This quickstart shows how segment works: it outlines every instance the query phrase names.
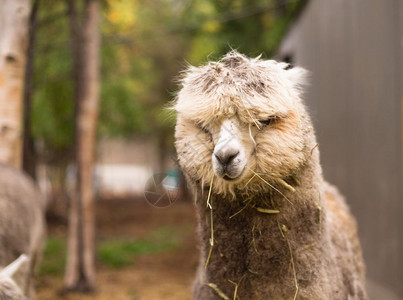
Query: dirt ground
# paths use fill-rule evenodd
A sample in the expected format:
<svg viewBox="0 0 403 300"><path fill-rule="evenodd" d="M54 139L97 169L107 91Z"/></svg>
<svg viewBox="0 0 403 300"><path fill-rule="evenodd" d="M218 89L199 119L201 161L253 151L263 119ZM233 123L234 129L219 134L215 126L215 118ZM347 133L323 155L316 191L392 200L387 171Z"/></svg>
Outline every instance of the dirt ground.
<svg viewBox="0 0 403 300"><path fill-rule="evenodd" d="M131 238L140 237L151 230L162 227L179 228L182 236L182 241L177 249L158 253L139 255L132 265L117 269L105 266L97 262L97 293L86 295L74 294L60 295L63 282L62 276L41 275L37 281L37 299L44 300L64 299L68 300L111 299L121 300L132 299L156 300L161 299L190 299L191 287L194 275L196 271L198 256L195 233L196 218L192 203L178 202L167 208L155 208L140 200L133 201L111 200L97 202L97 240L112 238ZM60 222L51 221L49 225L49 236L66 236L66 226Z"/></svg>

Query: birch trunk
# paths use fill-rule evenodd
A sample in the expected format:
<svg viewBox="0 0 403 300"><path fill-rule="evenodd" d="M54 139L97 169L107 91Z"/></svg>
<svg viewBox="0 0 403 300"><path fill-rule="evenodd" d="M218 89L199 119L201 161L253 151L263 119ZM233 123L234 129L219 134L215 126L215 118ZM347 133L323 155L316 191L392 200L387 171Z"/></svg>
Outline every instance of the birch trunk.
<svg viewBox="0 0 403 300"><path fill-rule="evenodd" d="M70 2L73 14L71 14L76 20L71 23L72 32L76 31L76 41L79 45L72 46L73 53L77 55L74 64L79 70L74 72L75 76L77 101L76 114L76 145L77 177L76 196L72 201L70 211L68 262L66 270L65 283L67 289L87 291L91 291L95 288L94 243L94 205L93 182L93 170L95 151L95 144L99 99L99 49L100 45L99 20L99 0L88 0L85 5L84 22L80 31L73 1Z"/></svg>
<svg viewBox="0 0 403 300"><path fill-rule="evenodd" d="M14 166L19 168L21 166L22 152L22 106L23 87L26 57L26 52L28 40L28 21L30 13L30 0L0 0L0 161Z"/></svg>

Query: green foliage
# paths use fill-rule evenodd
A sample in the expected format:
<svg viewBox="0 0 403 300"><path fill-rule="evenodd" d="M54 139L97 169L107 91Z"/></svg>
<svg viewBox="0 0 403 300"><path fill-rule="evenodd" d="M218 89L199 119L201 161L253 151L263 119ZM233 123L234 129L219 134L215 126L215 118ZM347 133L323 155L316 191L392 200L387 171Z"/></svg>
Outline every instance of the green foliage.
<svg viewBox="0 0 403 300"><path fill-rule="evenodd" d="M158 253L173 250L179 247L181 243L181 239L178 232L170 228L160 228L151 232L143 238L134 240L126 240L120 239L104 241L98 246L98 256L101 263L110 267L118 268L130 265L135 257L139 255Z"/></svg>
<svg viewBox="0 0 403 300"><path fill-rule="evenodd" d="M51 151L59 151L71 147L74 135L73 130L74 114L73 97L71 75L71 63L68 48L68 21L66 17L61 18L51 19L51 16L63 13L64 7L61 3L51 2L48 9L40 9L38 18L42 25L39 25L36 33L37 37L36 54L34 68L34 84L32 108L32 132L35 139L43 142L47 149ZM51 27L46 23L51 22Z"/></svg>
<svg viewBox="0 0 403 300"><path fill-rule="evenodd" d="M202 15L200 22L191 41L192 46L186 55L192 64L197 64L203 61L208 57L212 59L216 59L223 55L231 48L235 49L249 56L256 56L263 53L267 57L273 56L282 38L291 22L306 1L305 0L289 2L284 0L281 5L281 1L267 0L230 0L224 1L218 0L204 1L198 0L198 8ZM207 9L202 7L210 7Z"/></svg>
<svg viewBox="0 0 403 300"><path fill-rule="evenodd" d="M126 83L110 83L102 87L101 96L100 120L102 120L99 125L99 130L102 135L113 136L129 136L135 132L140 132L144 131L145 125L144 114L145 116L144 108L139 103L135 101L135 93L131 87L129 82L126 79Z"/></svg>

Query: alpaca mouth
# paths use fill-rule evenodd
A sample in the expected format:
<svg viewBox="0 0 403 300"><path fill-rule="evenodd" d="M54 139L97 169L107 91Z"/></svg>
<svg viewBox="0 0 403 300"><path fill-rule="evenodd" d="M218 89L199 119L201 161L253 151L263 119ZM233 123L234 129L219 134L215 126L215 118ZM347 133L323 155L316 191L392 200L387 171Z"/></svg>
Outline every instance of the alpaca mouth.
<svg viewBox="0 0 403 300"><path fill-rule="evenodd" d="M212 158L213 172L220 178L228 182L234 182L240 179L244 173L245 169L246 162L242 155L238 155L234 160L228 161L228 160L223 162L223 159L218 157L213 153Z"/></svg>
<svg viewBox="0 0 403 300"><path fill-rule="evenodd" d="M239 176L234 178L229 177L228 175L224 175L223 178L224 179L228 181L232 181L236 180Z"/></svg>
<svg viewBox="0 0 403 300"><path fill-rule="evenodd" d="M231 176L227 173L229 172L225 172L222 177L224 180L229 181L231 182L236 181L241 178L243 174L245 169L243 169L240 173L235 176Z"/></svg>

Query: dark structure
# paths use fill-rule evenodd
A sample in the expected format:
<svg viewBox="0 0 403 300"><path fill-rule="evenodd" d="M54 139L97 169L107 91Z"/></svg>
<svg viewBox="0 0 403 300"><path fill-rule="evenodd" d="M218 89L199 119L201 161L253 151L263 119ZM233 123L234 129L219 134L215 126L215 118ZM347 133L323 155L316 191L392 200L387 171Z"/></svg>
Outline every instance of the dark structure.
<svg viewBox="0 0 403 300"><path fill-rule="evenodd" d="M350 1L312 0L307 5L294 25L284 39L279 51L279 58L286 59L311 71L311 86L305 98L309 107L316 128L321 151L321 159L326 179L337 185L345 195L351 208L359 223L359 230L366 262L369 282L368 286L371 299L403 299L403 241L402 237L403 221L402 131L403 99L403 2L399 0L362 0Z"/></svg>

